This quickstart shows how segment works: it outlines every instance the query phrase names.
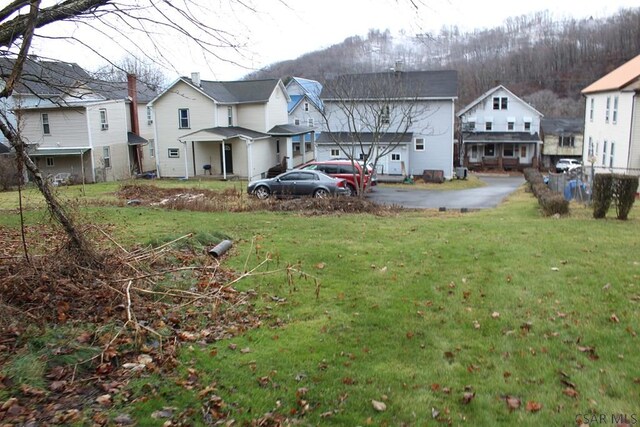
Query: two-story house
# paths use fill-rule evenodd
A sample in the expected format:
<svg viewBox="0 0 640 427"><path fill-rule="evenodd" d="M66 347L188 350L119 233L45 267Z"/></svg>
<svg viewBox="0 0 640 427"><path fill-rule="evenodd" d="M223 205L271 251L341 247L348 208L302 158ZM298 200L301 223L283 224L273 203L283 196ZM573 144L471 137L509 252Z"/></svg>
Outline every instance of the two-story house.
<svg viewBox="0 0 640 427"><path fill-rule="evenodd" d="M316 142L318 160L326 160L343 157L366 160L370 162L377 160L376 167L379 174L400 175L422 175L426 171L440 171L445 178L450 179L453 175L454 124L454 105L457 98L457 72L449 70L437 71L403 71L397 69L389 72L343 75L325 83L321 97L324 108L323 129Z"/></svg>
<svg viewBox="0 0 640 427"><path fill-rule="evenodd" d="M541 122L541 136L543 141L542 156L542 167L555 170L555 165L559 159L564 158L582 160L583 144L584 120L572 118L543 118Z"/></svg>
<svg viewBox="0 0 640 427"><path fill-rule="evenodd" d="M540 125L543 115L503 86L499 85L486 92L458 112L461 126L460 152L463 165L471 169L497 168L502 169L522 169L526 167L539 167L542 141L540 137Z"/></svg>
<svg viewBox="0 0 640 427"><path fill-rule="evenodd" d="M75 64L55 63L32 63L13 93L11 108L21 135L28 146L28 152L45 175L52 177L62 175L76 181L89 182L120 180L153 168L152 152L146 154L143 150L152 134L150 122L139 123L138 117L147 115L146 103L152 98L152 92L142 85L138 86L134 76L130 76L129 82L107 82L94 80Z"/></svg>
<svg viewBox="0 0 640 427"><path fill-rule="evenodd" d="M315 157L315 143L314 139L319 135L323 118L322 117L323 105L320 96L322 89L322 85L318 81L297 77L291 77L285 86L291 100L288 105L289 124L300 126L307 126L315 132L305 134L303 142L301 136L297 136L293 137L293 141L294 155L300 155L303 149L307 153L313 152ZM307 154L307 161L311 160Z"/></svg>
<svg viewBox="0 0 640 427"><path fill-rule="evenodd" d="M585 142L582 155L583 165L588 166L593 165L595 172L609 172L638 174L640 170L640 100L638 96L640 89L640 54L587 87L581 91L586 100L584 138Z"/></svg>
<svg viewBox="0 0 640 427"><path fill-rule="evenodd" d="M188 177L208 175L216 175L224 178L237 177L251 180L265 176L268 169L285 161L287 169L312 159L312 153L301 152L295 155L292 138L312 131L308 127L288 124L288 105L290 98L282 82L278 79L235 81L213 81L201 80L199 73L192 73L191 78L181 76L151 102L154 124L157 172L160 177Z"/></svg>

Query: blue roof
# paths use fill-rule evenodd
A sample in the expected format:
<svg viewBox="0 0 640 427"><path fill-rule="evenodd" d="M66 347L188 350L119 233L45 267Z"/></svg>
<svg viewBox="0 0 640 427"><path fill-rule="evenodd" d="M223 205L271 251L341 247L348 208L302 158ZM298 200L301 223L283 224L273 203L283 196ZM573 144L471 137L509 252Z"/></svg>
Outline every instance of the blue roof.
<svg viewBox="0 0 640 427"><path fill-rule="evenodd" d="M318 110L323 110L323 104L320 98L320 94L322 91L322 85L318 82L314 80L307 79L299 77L292 77L292 80L298 83L305 93L311 102L315 105Z"/></svg>
<svg viewBox="0 0 640 427"><path fill-rule="evenodd" d="M291 113L296 106L297 106L300 101L300 100L304 98L304 95L290 95L291 100L288 104L288 112Z"/></svg>

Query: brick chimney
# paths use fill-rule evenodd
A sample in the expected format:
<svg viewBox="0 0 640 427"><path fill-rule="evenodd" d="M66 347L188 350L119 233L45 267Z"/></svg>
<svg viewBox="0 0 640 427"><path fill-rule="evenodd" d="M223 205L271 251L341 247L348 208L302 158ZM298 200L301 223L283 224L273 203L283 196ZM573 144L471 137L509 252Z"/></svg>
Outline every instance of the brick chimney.
<svg viewBox="0 0 640 427"><path fill-rule="evenodd" d="M135 74L127 74L127 82L128 96L130 100L131 131L135 134L140 136L140 131L138 114L137 87L137 79Z"/></svg>

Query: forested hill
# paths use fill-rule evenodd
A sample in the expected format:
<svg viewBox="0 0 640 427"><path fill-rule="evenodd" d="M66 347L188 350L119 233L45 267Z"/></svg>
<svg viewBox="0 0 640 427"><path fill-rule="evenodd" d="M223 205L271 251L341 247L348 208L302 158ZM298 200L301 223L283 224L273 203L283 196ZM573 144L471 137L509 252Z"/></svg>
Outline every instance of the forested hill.
<svg viewBox="0 0 640 427"><path fill-rule="evenodd" d="M439 33L426 33L411 37L405 34L393 35L388 31L370 30L366 37L354 36L328 48L306 54L296 59L273 64L262 70L249 74L247 78L286 78L290 76L298 76L322 81L337 74L387 70L400 61L404 70L423 70L454 69L459 72L459 105L464 105L500 82L526 99L547 116L579 116L583 107L579 92L590 83L630 59L640 54L640 7L621 10L608 18L578 20L572 19L554 20L549 12L541 12L507 19L500 27L463 33L456 27L442 28Z"/></svg>

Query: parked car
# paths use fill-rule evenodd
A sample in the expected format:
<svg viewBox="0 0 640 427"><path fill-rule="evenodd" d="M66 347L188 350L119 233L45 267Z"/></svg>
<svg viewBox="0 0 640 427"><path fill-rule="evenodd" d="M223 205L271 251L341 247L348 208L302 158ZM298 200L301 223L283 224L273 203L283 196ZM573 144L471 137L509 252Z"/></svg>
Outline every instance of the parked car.
<svg viewBox="0 0 640 427"><path fill-rule="evenodd" d="M350 196L353 196L357 194L362 170L362 165L358 162L353 163L349 160L329 160L327 161L317 161L309 162L299 167L302 170L315 170L320 171L330 176L343 179L346 181L346 186ZM371 175L367 167L364 174L364 187L365 191L371 188Z"/></svg>
<svg viewBox="0 0 640 427"><path fill-rule="evenodd" d="M577 159L561 158L556 164L556 172L560 173L563 172L571 172L582 167L582 165Z"/></svg>
<svg viewBox="0 0 640 427"><path fill-rule="evenodd" d="M260 199L266 199L271 196L280 197L289 197L312 196L318 198L348 194L346 180L342 179L331 177L319 171L311 170L293 170L279 175L273 178L264 179L253 181L248 185L248 193L254 195Z"/></svg>

